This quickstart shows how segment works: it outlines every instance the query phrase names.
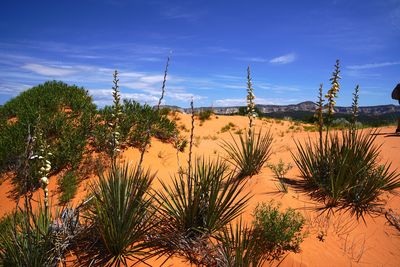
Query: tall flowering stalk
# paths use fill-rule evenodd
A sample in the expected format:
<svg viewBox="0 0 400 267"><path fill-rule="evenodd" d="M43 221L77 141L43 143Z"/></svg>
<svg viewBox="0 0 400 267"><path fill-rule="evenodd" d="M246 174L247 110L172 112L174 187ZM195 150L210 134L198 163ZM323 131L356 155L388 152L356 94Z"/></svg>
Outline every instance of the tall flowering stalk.
<svg viewBox="0 0 400 267"><path fill-rule="evenodd" d="M33 160L37 160L38 162L39 169L38 173L40 178L40 183L44 193L44 204L46 216L48 213L48 209L49 205L48 200L48 189L49 179L48 177L51 170L51 163L49 159L53 154L49 151L50 147L47 143L43 136L43 132L39 123L36 129L36 133L34 138L38 146L38 152L30 158Z"/></svg>
<svg viewBox="0 0 400 267"><path fill-rule="evenodd" d="M359 111L359 102L358 104L359 96L359 85L356 85L353 95L352 106L352 122L351 129L353 133L355 133L357 120L358 115Z"/></svg>
<svg viewBox="0 0 400 267"><path fill-rule="evenodd" d="M141 148L141 153L139 163L139 167L140 169L144 158L144 154L149 143L150 143L152 127L152 123L151 118L148 118L147 124L146 135L145 139ZM164 97L165 92L166 84L168 73L168 69L170 60L170 56L168 56L165 68L163 81L162 86L162 90L161 95L158 102L157 107L157 112L159 112L161 103Z"/></svg>
<svg viewBox="0 0 400 267"><path fill-rule="evenodd" d="M256 118L257 115L255 111L255 104L254 102L255 96L253 92L254 90L252 86L250 67L248 65L247 72L247 115L249 119L249 129L248 133L249 135L251 134L251 130L253 126L253 119Z"/></svg>
<svg viewBox="0 0 400 267"><path fill-rule="evenodd" d="M317 117L318 123L319 134L320 148L322 151L323 141L323 125L324 127L323 114L324 103L323 94L323 85L321 82L319 89L318 101L317 104L315 116Z"/></svg>
<svg viewBox="0 0 400 267"><path fill-rule="evenodd" d="M111 130L110 145L111 155L113 163L115 163L116 158L118 155L120 151L119 147L120 141L120 123L122 112L122 107L120 103L121 98L120 96L120 92L118 83L119 81L118 76L118 72L116 69L113 75L113 88L112 86L113 93L112 91L113 99L113 108L112 106L113 111L111 115L112 117L111 121L108 124Z"/></svg>
<svg viewBox="0 0 400 267"><path fill-rule="evenodd" d="M334 108L335 104L336 104L335 100L340 89L339 79L340 81L341 77L339 76L340 72L340 67L339 60L336 60L336 63L334 67L335 68L331 78L330 79L331 83L331 87L325 96L326 100L327 98L327 103L325 106L327 110L327 117L329 121L330 122L335 111Z"/></svg>

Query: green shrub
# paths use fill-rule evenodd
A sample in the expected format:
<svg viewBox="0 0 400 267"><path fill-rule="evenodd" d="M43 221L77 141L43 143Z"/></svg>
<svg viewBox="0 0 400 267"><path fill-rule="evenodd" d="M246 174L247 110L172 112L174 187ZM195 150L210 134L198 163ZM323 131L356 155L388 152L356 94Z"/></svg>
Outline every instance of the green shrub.
<svg viewBox="0 0 400 267"><path fill-rule="evenodd" d="M301 232L305 222L304 216L290 208L283 212L279 211L280 206L271 202L269 203L262 203L257 206L254 211L253 232L253 236L256 240L256 244L261 248L268 261L280 259L286 252L299 252L301 243L305 235Z"/></svg>
<svg viewBox="0 0 400 267"><path fill-rule="evenodd" d="M72 199L73 199L77 191L79 183L76 174L72 171L68 171L62 178L58 180L58 184L59 190L61 194L59 198L60 203L64 204L68 202Z"/></svg>
<svg viewBox="0 0 400 267"><path fill-rule="evenodd" d="M259 204L254 211L254 219L251 226L247 226L243 224L241 218L236 225L230 224L217 234L216 238L218 242L217 247L217 254L222 266L237 267L253 267L264 266L265 262L277 260L281 259L284 254L288 252L299 252L301 243L305 235L301 232L304 225L305 219L298 213L291 209L287 209L284 213L279 211L279 206L271 202L267 204L263 203Z"/></svg>
<svg viewBox="0 0 400 267"><path fill-rule="evenodd" d="M165 142L169 142L172 141L177 131L177 128L175 123L159 112L148 105L141 105L134 101L128 100L124 100L122 106L122 114L119 122L120 130L120 138L121 142L130 145L141 147L145 141L147 135L148 125L151 124L151 135ZM100 151L107 149L107 136L108 126L107 122L111 120L112 116L112 111L111 107L107 106L102 109L99 112L98 122L94 133L95 139L95 147Z"/></svg>
<svg viewBox="0 0 400 267"><path fill-rule="evenodd" d="M227 132L228 131L236 126L236 125L231 122L229 122L229 123L221 128L221 133Z"/></svg>
<svg viewBox="0 0 400 267"><path fill-rule="evenodd" d="M89 96L87 91L76 86L69 86L63 82L51 81L35 87L23 92L0 108L0 156L0 172L11 169L15 170L20 155L24 152L25 144L28 133L28 127L33 134L36 126L39 122L43 126L43 135L50 145L54 158L52 162L54 171L58 171L68 165L72 166L76 166L80 161L84 152L86 143L90 134L96 107L92 102L92 98ZM9 119L13 119L16 121L9 124Z"/></svg>
<svg viewBox="0 0 400 267"><path fill-rule="evenodd" d="M211 109L207 109L205 110L201 110L197 115L200 121L203 122L210 119L212 114L214 114L212 110Z"/></svg>
<svg viewBox="0 0 400 267"><path fill-rule="evenodd" d="M291 163L285 164L282 159L280 159L278 164L268 164L268 166L273 172L275 176L279 183L278 189L282 192L288 193L288 189L287 185L284 180L287 173L293 167Z"/></svg>
<svg viewBox="0 0 400 267"><path fill-rule="evenodd" d="M221 146L229 156L225 159L229 162L237 168L238 168L238 174L237 178L240 180L248 176L252 176L258 173L266 162L267 162L271 154L271 146L273 138L269 131L263 134L261 130L256 135L255 131L251 131L250 135L247 133L243 135L239 135L239 143L232 137L234 143L230 143L224 140Z"/></svg>

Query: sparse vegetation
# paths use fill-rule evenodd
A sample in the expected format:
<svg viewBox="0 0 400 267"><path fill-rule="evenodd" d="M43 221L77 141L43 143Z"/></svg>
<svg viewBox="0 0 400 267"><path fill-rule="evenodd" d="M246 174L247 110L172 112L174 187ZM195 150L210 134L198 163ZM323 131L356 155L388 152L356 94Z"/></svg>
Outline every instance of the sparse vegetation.
<svg viewBox="0 0 400 267"><path fill-rule="evenodd" d="M320 88L317 115L319 123L319 138L318 142L309 141L304 144L297 143L298 154L292 154L306 185L305 189L314 197L324 202L326 209L338 208L348 210L359 218L373 207L382 203L379 197L385 190L391 192L395 189L400 187L400 175L390 169L390 164L380 164L378 159L380 146L375 146L376 131L368 132L357 130L355 126L340 132L330 132L335 102L339 88L339 61L337 61L331 80L332 86L326 95L327 103L324 107L328 110L326 119L327 123L325 137L322 131L325 121L322 117L322 84ZM358 96L358 85L352 104L357 106ZM356 114L354 114L352 125L356 125ZM353 106L353 112L357 112L357 108Z"/></svg>
<svg viewBox="0 0 400 267"><path fill-rule="evenodd" d="M285 181L283 180L286 178L285 176L289 170L293 167L291 163L285 164L282 159L280 159L278 164L271 164L273 163L268 164L268 166L273 172L275 176L279 183L278 189L282 192L288 193L288 187Z"/></svg>
<svg viewBox="0 0 400 267"><path fill-rule="evenodd" d="M59 198L59 202L63 204L68 203L75 195L77 191L78 187L78 179L76 175L73 171L68 171L63 177L58 180L58 184L59 190L61 194Z"/></svg>

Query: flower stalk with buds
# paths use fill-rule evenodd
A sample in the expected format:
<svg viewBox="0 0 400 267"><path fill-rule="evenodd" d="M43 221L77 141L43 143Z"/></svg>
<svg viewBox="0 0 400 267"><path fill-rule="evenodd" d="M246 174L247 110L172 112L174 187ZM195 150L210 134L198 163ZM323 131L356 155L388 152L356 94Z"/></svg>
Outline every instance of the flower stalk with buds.
<svg viewBox="0 0 400 267"><path fill-rule="evenodd" d="M248 130L249 135L251 134L251 130L253 126L253 118L254 120L257 116L257 112L256 114L254 99L255 99L254 90L252 86L250 67L251 66L248 66L247 71L247 95L246 100L247 98L247 115L249 119L249 132Z"/></svg>
<svg viewBox="0 0 400 267"><path fill-rule="evenodd" d="M112 159L114 163L120 151L119 147L120 143L120 121L122 113L122 107L120 103L120 92L118 83L119 81L118 76L118 72L116 69L113 75L113 84L114 84L112 88L113 90L112 94L113 96L113 108L112 106L113 111L111 115L112 119L108 124L111 130L110 147Z"/></svg>
<svg viewBox="0 0 400 267"><path fill-rule="evenodd" d="M45 211L48 215L48 209L49 205L48 200L48 191L49 179L48 177L52 167L49 158L53 155L49 150L50 146L47 143L43 136L42 128L38 125L36 131L36 136L35 138L38 145L38 150L37 154L31 156L31 160L38 160L39 171L38 172L40 179L39 181L43 190L44 194L44 201Z"/></svg>
<svg viewBox="0 0 400 267"><path fill-rule="evenodd" d="M340 81L341 77L339 76L340 72L340 67L339 60L336 60L336 63L334 67L335 68L331 78L330 77L331 85L332 85L325 96L327 100L327 104L325 106L327 109L328 120L331 120L334 113L335 112L334 107L336 105L335 98L337 98L337 95L340 89L339 79Z"/></svg>

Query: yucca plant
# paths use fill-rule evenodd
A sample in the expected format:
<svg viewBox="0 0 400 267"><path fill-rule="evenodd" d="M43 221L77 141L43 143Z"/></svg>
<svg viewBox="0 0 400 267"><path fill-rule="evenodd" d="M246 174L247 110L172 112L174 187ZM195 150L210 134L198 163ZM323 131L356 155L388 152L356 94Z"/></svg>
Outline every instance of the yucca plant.
<svg viewBox="0 0 400 267"><path fill-rule="evenodd" d="M126 164L125 166L113 165L106 175L100 173L98 182L92 186L93 199L87 215L88 217L89 226L84 238L85 242L80 247L79 259L86 264L94 264L98 266L128 266L128 262L135 263L142 261L141 257L147 256L145 239L147 234L155 225L154 220L150 218L152 215L151 207L152 199L148 194L149 187L154 177L149 171L144 171L136 166L132 167Z"/></svg>
<svg viewBox="0 0 400 267"><path fill-rule="evenodd" d="M58 260L59 260L54 253L54 241L50 227L52 220L52 215L46 212L45 208L40 204L36 212L31 212L25 208L10 215L2 220L3 229L0 233L0 266L22 266L26 267L57 266Z"/></svg>
<svg viewBox="0 0 400 267"><path fill-rule="evenodd" d="M298 154L292 154L296 164L300 168L301 175L304 180L305 188L311 195L324 202L323 210L331 210L335 207L342 209L349 210L359 218L373 207L383 203L378 197L385 191L392 191L400 186L400 175L390 169L390 164L379 164L380 146L375 146L376 131L364 132L356 128L358 112L359 86L357 85L353 94L352 111L352 121L349 128L340 132L329 133L329 123L324 140L322 133L324 125L324 120L322 116L322 84L319 90L319 98L316 114L318 118L319 134L319 142L313 142L309 140L304 144L296 143ZM340 78L339 61L337 61L331 80L332 86L327 95L327 121L331 124L335 103L334 98L336 98L340 87L338 82Z"/></svg>
<svg viewBox="0 0 400 267"><path fill-rule="evenodd" d="M244 224L241 219L235 224L230 224L221 231L216 237L218 242L217 249L217 253L221 266L234 267L255 267L262 266L267 261L267 257L263 252L262 247L257 242L257 240L254 236L253 227L249 227Z"/></svg>
<svg viewBox="0 0 400 267"><path fill-rule="evenodd" d="M237 168L237 178L240 180L246 177L250 176L250 177L260 172L261 169L268 160L271 155L271 146L273 139L272 134L268 131L264 133L260 129L257 135L254 131L250 131L250 134L246 133L239 136L239 142L235 140L232 134L231 134L233 142L228 142L224 139L221 146L228 156L225 159Z"/></svg>
<svg viewBox="0 0 400 267"><path fill-rule="evenodd" d="M194 168L190 174L185 171L179 172L178 176L173 178L172 185L168 185L164 182L160 180L163 190L155 192L158 204L158 214L161 220L158 236L158 249L161 254L173 255L175 254L184 257L193 263L200 264L204 264L204 260L203 256L211 256L205 252L210 244L207 239L214 233L220 230L239 215L244 209L249 199L249 194L243 192L244 185L237 182L233 181L234 177L225 164L219 160L215 161L208 161L203 158L196 161ZM197 248L201 245L201 249Z"/></svg>
<svg viewBox="0 0 400 267"><path fill-rule="evenodd" d="M340 133L333 133L329 135L329 140L321 149L318 143L314 143L310 141L305 144L296 143L298 154L293 155L296 164L299 168L307 189L313 196L325 202L325 207L330 208L337 207L351 211L358 217L376 205L382 204L378 197L385 191L392 191L400 186L400 175L395 172L390 170L390 164L379 164L380 146L374 145L376 137L376 131L369 132L345 130Z"/></svg>

